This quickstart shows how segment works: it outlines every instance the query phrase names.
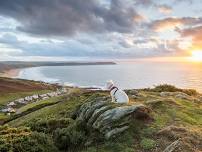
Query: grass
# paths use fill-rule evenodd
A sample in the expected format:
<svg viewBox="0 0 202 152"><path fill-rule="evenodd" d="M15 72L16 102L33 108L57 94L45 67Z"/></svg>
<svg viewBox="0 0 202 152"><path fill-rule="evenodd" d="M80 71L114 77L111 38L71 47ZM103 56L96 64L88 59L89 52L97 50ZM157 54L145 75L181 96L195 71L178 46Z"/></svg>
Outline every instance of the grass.
<svg viewBox="0 0 202 152"><path fill-rule="evenodd" d="M57 100L59 99L63 101L61 102L60 102L55 105L54 105L40 109L29 114L19 118L13 121L9 122L9 124L16 127L17 126L23 125L28 123L36 119L37 118L43 119L54 118L61 118L62 116L69 117L70 114L75 110L77 106L82 104L88 98L84 96L80 96L71 98L71 100L68 100L68 97L64 96L62 97L58 97L54 99ZM48 101L43 101L46 102Z"/></svg>
<svg viewBox="0 0 202 152"><path fill-rule="evenodd" d="M21 98L25 98L24 97L36 94L42 94L47 93L53 91L51 90L42 90L38 91L24 92L10 93L6 93L0 94L0 106L6 105L8 102Z"/></svg>
<svg viewBox="0 0 202 152"><path fill-rule="evenodd" d="M149 150L155 147L156 146L156 142L154 140L147 138L143 138L140 143L140 146L145 150Z"/></svg>
<svg viewBox="0 0 202 152"><path fill-rule="evenodd" d="M167 97L160 97L159 93L155 91L149 90L141 90L139 99L133 99L130 104L145 103L149 100L158 100L162 102L155 102L147 104L152 110L151 116L155 119L152 123L145 124L145 123L135 120L131 122L131 126L129 130L122 134L118 137L105 141L100 141L94 140L94 137L100 136L96 134L95 136L88 139L93 143L88 146L83 148L82 152L112 152L116 151L125 152L135 151L140 152L150 152L154 149L158 151L163 151L169 144L173 142L173 138L169 138L168 136L158 136L156 133L163 129L170 126L182 126L186 128L188 132L184 133L171 131L166 134L173 135L171 134L176 134L176 137L181 137L184 139L188 138L192 138L198 141L202 140L199 135L202 134L202 109L201 104L196 102L187 100L179 99L172 97L172 102L168 102ZM73 111L79 106L85 102L95 100L100 96L107 96L108 94L99 91L95 92L87 92L77 89L71 91L71 93L62 97L58 97L43 101L30 104L20 108L20 111L23 112L43 104L47 104L61 100L59 103L46 107L39 109L19 118L8 123L10 125L14 127L25 126L29 126L30 122L37 122L38 119L46 121L47 120L54 119L58 120L62 118L66 119L70 118ZM198 147L198 145L191 143L194 141L187 140L182 143L185 152L190 152L189 145ZM196 135L191 133L196 130ZM131 94L128 96L131 97Z"/></svg>
<svg viewBox="0 0 202 152"><path fill-rule="evenodd" d="M8 118L8 116L6 114L2 113L0 113L0 120L3 120Z"/></svg>
<svg viewBox="0 0 202 152"><path fill-rule="evenodd" d="M46 105L47 103L47 105L51 103L55 103L59 100L63 98L61 97L54 97L46 100L42 100L28 104L18 109L18 113L21 113L33 108L37 106L44 105Z"/></svg>

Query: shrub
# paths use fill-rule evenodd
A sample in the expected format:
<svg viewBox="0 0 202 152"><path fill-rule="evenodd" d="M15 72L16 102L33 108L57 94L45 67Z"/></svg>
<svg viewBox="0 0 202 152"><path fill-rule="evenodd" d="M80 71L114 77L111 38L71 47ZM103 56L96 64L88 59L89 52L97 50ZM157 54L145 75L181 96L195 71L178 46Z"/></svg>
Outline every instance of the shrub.
<svg viewBox="0 0 202 152"><path fill-rule="evenodd" d="M53 142L51 138L45 134L42 133L32 132L27 128L11 128L8 126L4 126L6 127L0 127L0 151L3 152L25 152L29 151L30 152L56 152L58 151Z"/></svg>
<svg viewBox="0 0 202 152"><path fill-rule="evenodd" d="M143 138L140 143L140 145L144 150L148 150L154 148L156 144L157 143L153 140L148 138Z"/></svg>
<svg viewBox="0 0 202 152"><path fill-rule="evenodd" d="M13 143L14 152L45 152L57 152L58 150L54 144L51 138L45 134L43 133L34 132L29 136L28 136L25 138L20 138Z"/></svg>
<svg viewBox="0 0 202 152"><path fill-rule="evenodd" d="M54 134L54 139L57 146L60 150L63 150L76 151L82 146L87 139L85 128L80 121L76 121L76 122L72 124L68 127L67 128L57 129Z"/></svg>
<svg viewBox="0 0 202 152"><path fill-rule="evenodd" d="M181 89L176 88L175 86L166 84L162 84L162 85L155 86L155 89L154 87L153 91L158 92L176 92L180 90Z"/></svg>
<svg viewBox="0 0 202 152"><path fill-rule="evenodd" d="M196 90L192 89L181 89L176 87L172 85L167 84L164 84L160 85L154 87L156 88L151 89L152 91L157 92L182 92L187 94L191 96L193 95L197 95L198 94Z"/></svg>
<svg viewBox="0 0 202 152"><path fill-rule="evenodd" d="M62 119L50 118L52 119L45 120L41 120L41 119L34 121L33 121L27 125L32 129L30 130L32 130L40 132L51 133L57 129L58 128L65 128L69 126L69 124L70 124L74 121L70 118L60 118Z"/></svg>

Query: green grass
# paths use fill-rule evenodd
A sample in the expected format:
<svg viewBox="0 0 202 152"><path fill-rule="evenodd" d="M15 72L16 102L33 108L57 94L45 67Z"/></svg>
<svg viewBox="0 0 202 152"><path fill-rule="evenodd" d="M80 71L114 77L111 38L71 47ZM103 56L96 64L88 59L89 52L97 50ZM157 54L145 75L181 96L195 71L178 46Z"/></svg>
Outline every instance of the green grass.
<svg viewBox="0 0 202 152"><path fill-rule="evenodd" d="M140 143L140 146L145 150L149 150L155 147L156 146L156 142L154 140L147 138L143 138Z"/></svg>
<svg viewBox="0 0 202 152"><path fill-rule="evenodd" d="M51 103L55 103L59 100L63 98L61 97L54 97L46 100L42 100L28 104L18 109L18 112L21 113L26 111L30 109L36 107L34 106L38 106L42 105L47 104L47 105Z"/></svg>
<svg viewBox="0 0 202 152"><path fill-rule="evenodd" d="M155 145L161 146L161 152L166 146L172 142L165 137L160 139L156 137L157 132L162 129L171 125L175 125L178 126L182 125L188 129L193 128L197 130L200 135L200 128L202 128L202 110L200 104L193 101L184 100L180 100L173 97L173 101L169 103L166 97L160 97L159 93L146 90L147 91L141 91L141 95L140 99L136 100L132 100L132 104L141 102L144 103L148 100L162 99L162 102L153 103L147 104L152 110L151 114L155 120L151 123L146 125L142 122L136 121L131 122L131 126L129 130L122 134L118 137L105 141L95 141L94 138L100 136L96 134L94 137L88 137L90 139L92 138L92 143L87 147L83 148L82 152L115 152L113 151L122 152L129 152L142 151L151 152L153 148L160 148ZM83 93L79 90L76 90L76 94L66 95L62 97L58 97L30 104L20 108L20 111L23 112L42 104L46 104L54 102L61 100L59 103L37 110L19 118L8 123L10 125L14 127L23 126L29 126L30 122L38 122L38 118L42 121L50 120L52 118L57 120L62 119L70 118L71 114L77 107L85 102L96 100L97 97L102 96L106 96L106 93L101 93L97 92L93 93ZM165 145L161 145L161 140L167 144Z"/></svg>
<svg viewBox="0 0 202 152"><path fill-rule="evenodd" d="M8 118L8 116L6 114L2 113L0 113L0 120L3 120Z"/></svg>
<svg viewBox="0 0 202 152"><path fill-rule="evenodd" d="M42 94L47 93L52 91L50 90L42 90L40 91L25 92L10 93L8 93L0 94L0 106L5 105L9 102L17 99L32 95L37 94Z"/></svg>
<svg viewBox="0 0 202 152"><path fill-rule="evenodd" d="M54 118L62 118L60 117L64 116L68 117L69 116L71 112L73 112L78 105L81 105L81 103L85 102L86 97L80 97L72 98L71 100L67 100L64 96L61 102L54 105L50 106L40 109L22 117L8 123L9 124L13 126L18 126L26 124L30 122L31 121L35 120L37 118L43 119ZM61 98L60 96L59 98Z"/></svg>

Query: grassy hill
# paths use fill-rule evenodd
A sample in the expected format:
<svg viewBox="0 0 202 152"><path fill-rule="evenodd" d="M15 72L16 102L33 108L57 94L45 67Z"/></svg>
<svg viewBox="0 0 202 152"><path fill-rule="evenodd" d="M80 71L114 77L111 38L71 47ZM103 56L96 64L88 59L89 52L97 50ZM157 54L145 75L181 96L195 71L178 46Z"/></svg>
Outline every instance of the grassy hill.
<svg viewBox="0 0 202 152"><path fill-rule="evenodd" d="M88 127L78 120L74 120L72 116L75 110L84 103L91 101L95 101L99 98L109 98L109 93L102 91L91 91L83 89L69 89L68 93L62 96L53 98L36 103L33 103L25 106L20 109L21 113L20 117L13 119L14 115L10 117L11 121L8 121L4 126L0 127L0 151L4 151L8 150L15 151L56 151L60 152L67 151L92 152L115 152L162 152L168 145L177 140L180 139L180 143L174 152L198 152L202 151L202 99L200 94L192 90L187 90L179 89L169 85L162 85L152 89L128 90L127 92L129 96L131 105L141 103L147 106L151 111L151 116L154 120L147 122L135 119L130 122L130 127L127 131L116 137L108 140L104 139L102 135L98 131ZM188 96L182 96L186 94Z"/></svg>
<svg viewBox="0 0 202 152"><path fill-rule="evenodd" d="M23 80L19 79L15 79L0 77L0 108L6 105L7 103L16 99L22 98L30 95L37 94L41 94L49 92L56 89L57 86L44 83L35 81ZM8 117L5 114L1 113L0 114L0 121Z"/></svg>

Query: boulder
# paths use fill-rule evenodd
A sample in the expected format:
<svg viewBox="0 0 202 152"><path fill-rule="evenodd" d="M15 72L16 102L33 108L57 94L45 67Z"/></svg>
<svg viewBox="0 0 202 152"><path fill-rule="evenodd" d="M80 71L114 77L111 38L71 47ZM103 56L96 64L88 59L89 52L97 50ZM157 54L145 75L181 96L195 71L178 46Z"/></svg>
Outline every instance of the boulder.
<svg viewBox="0 0 202 152"><path fill-rule="evenodd" d="M86 124L89 129L93 129L97 130L104 135L106 139L108 139L121 133L128 129L130 125L130 121L140 114L141 113L137 111L140 111L146 115L143 116L149 117L148 113L151 111L147 110L141 110L143 109L147 109L145 105L140 104L130 105L116 104L102 99L97 101L87 102L79 107L74 113L76 114L76 119L78 119L82 121Z"/></svg>
<svg viewBox="0 0 202 152"><path fill-rule="evenodd" d="M139 92L140 91L135 90L131 90L130 89L129 94L134 95L136 95L137 96Z"/></svg>
<svg viewBox="0 0 202 152"><path fill-rule="evenodd" d="M188 95L184 93L180 92L175 96L175 97L179 99L191 100L191 97Z"/></svg>
<svg viewBox="0 0 202 152"><path fill-rule="evenodd" d="M131 98L136 99L138 99L141 98L136 95L132 95Z"/></svg>
<svg viewBox="0 0 202 152"><path fill-rule="evenodd" d="M160 95L162 97L166 97L175 95L174 94L174 92L161 92Z"/></svg>

